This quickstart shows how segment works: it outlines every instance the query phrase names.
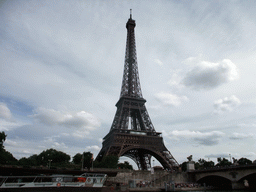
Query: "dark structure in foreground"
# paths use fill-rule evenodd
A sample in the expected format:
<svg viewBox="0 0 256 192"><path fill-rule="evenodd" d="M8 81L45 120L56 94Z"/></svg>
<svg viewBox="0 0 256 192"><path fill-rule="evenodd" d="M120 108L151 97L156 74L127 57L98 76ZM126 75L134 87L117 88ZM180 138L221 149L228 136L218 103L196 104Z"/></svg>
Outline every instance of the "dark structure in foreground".
<svg viewBox="0 0 256 192"><path fill-rule="evenodd" d="M125 59L123 78L120 98L116 105L117 109L110 131L104 138L103 142L103 146L96 159L96 160L101 161L106 156L115 155L119 157L124 156L128 157L135 161L140 170L149 170L151 167L151 157L154 156L162 165L165 169L170 170L176 169L178 166L177 162L165 146L160 132L156 132L148 114L145 104L146 100L143 98L139 78L136 51L134 28L136 24L131 15L127 23L126 22L127 34L127 39Z"/></svg>

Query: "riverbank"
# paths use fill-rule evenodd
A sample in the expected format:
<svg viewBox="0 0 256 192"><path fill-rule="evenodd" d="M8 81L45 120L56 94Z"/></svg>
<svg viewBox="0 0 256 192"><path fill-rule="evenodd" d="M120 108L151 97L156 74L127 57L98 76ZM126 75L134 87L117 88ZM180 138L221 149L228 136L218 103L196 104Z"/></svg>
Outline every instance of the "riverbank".
<svg viewBox="0 0 256 192"><path fill-rule="evenodd" d="M134 188L130 188L122 187L118 189L108 188L111 192L111 190L115 191L132 192L158 192L162 191L162 192L166 191L170 192L174 190L168 189L166 190L165 188L161 187L162 188L156 187L150 187ZM194 188L175 188L174 191L210 191L213 189L201 187L196 187ZM103 191L105 192L105 190Z"/></svg>

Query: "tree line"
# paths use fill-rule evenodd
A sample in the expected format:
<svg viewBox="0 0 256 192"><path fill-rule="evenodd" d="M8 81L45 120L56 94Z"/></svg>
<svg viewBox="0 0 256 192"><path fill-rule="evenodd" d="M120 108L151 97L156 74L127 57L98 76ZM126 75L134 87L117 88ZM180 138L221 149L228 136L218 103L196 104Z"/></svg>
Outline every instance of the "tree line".
<svg viewBox="0 0 256 192"><path fill-rule="evenodd" d="M5 149L3 145L5 141L7 136L4 132L0 132L0 165L13 165L29 167L44 167L53 169L56 168L61 168L86 169L90 170L92 167L99 168L110 168L131 169L132 171L133 167L128 162L120 163L118 162L119 158L116 156L108 156L104 158L101 162L95 161L93 158L93 154L90 152L77 153L73 157L71 161L71 156L61 151L51 148L43 151L39 154L35 154L29 157L23 157L18 160L9 152Z"/></svg>
<svg viewBox="0 0 256 192"><path fill-rule="evenodd" d="M194 162L196 171L197 170L202 169L204 169L216 167L225 167L233 165L248 165L253 163L252 161L248 159L243 157L238 160L234 158L233 157L233 162L229 161L228 159L219 157L218 159L217 157L217 161L216 165L213 161L208 161L204 159L200 158L197 162ZM181 164L182 171L186 171L187 169L187 161L186 161Z"/></svg>
<svg viewBox="0 0 256 192"><path fill-rule="evenodd" d="M129 164L129 162L120 163L118 162L119 158L116 156L110 156L104 157L101 162L95 161L93 158L93 154L90 152L77 153L71 160L71 156L61 151L54 149L49 149L42 151L39 155L35 154L29 157L28 158L24 157L18 160L9 152L5 150L4 146L4 142L7 136L4 132L0 132L0 165L16 165L29 167L34 166L38 167L38 166L42 167L55 168L67 168L80 169L85 168L89 170L93 167L96 168L110 168L117 169L115 168L124 169L133 169L132 165ZM216 164L212 161L208 161L204 159L199 159L195 164L195 169L203 169L215 167L223 167L233 165L245 165L252 164L252 161L248 159L243 157L238 160L233 157L233 163L227 159L219 157ZM187 170L187 162L183 162L180 166L183 172ZM190 160L191 162L192 155Z"/></svg>

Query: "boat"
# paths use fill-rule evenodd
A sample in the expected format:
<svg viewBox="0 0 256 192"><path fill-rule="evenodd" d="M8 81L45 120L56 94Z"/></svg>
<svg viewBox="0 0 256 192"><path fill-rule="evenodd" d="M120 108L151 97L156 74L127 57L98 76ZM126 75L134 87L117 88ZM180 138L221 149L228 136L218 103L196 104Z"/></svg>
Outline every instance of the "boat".
<svg viewBox="0 0 256 192"><path fill-rule="evenodd" d="M55 175L47 176L43 175L37 176L0 176L0 191L38 191L42 192L47 191L83 191L90 192L102 191L104 182L106 181L107 175L105 174L99 174L85 173L79 176L65 175Z"/></svg>

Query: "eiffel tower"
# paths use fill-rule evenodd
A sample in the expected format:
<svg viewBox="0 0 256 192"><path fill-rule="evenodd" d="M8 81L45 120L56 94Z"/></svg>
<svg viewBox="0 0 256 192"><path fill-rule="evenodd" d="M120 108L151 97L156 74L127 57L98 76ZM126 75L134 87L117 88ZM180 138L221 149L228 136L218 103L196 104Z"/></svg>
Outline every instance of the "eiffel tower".
<svg viewBox="0 0 256 192"><path fill-rule="evenodd" d="M177 162L165 146L160 132L156 132L150 118L145 105L146 101L143 97L142 94L139 77L136 52L135 37L134 29L136 25L134 20L132 19L132 15L130 12L130 17L126 23L127 33L127 37L125 59L124 69L121 92L119 100L116 104L117 109L110 131L103 139L103 145L101 150L96 158L97 161L101 161L106 156L114 155L119 157L124 156L131 158L137 165L139 170L150 170L151 166L151 158L152 156L156 158L166 170L170 170L177 169L179 165Z"/></svg>

